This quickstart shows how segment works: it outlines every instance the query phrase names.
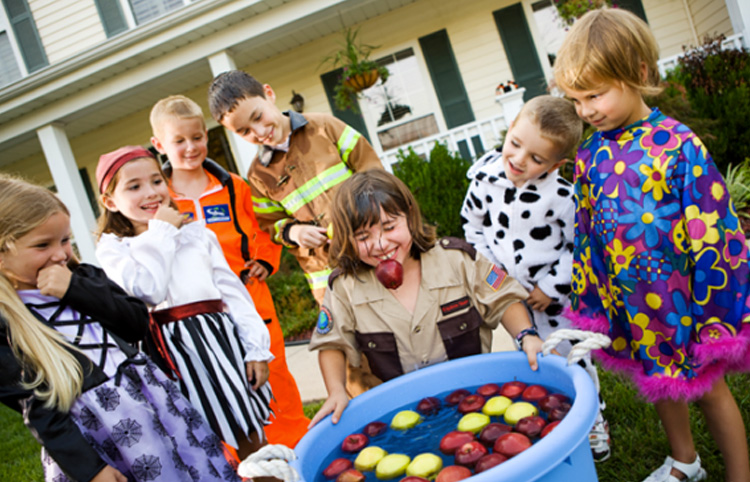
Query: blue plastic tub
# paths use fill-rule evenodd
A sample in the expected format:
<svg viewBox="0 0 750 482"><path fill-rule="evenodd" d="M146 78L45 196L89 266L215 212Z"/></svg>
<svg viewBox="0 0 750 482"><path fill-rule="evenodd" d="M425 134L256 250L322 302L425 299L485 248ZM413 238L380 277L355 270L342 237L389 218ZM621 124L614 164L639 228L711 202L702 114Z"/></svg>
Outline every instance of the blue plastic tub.
<svg viewBox="0 0 750 482"><path fill-rule="evenodd" d="M564 358L554 355L539 358L540 364L539 370L535 372L530 369L525 354L518 352L500 352L473 356L439 364L401 376L377 387L353 399L348 406L338 424L333 425L328 416L306 434L295 448L298 459L291 463L305 482L313 482L325 467L321 465L328 454L341 443L347 435L361 430L366 424L407 404L416 403L424 397L454 389L515 380L552 387L574 398L571 409L559 426L529 449L491 469L471 477L470 481L515 482L537 481L554 482L586 482L598 480L587 436L595 420L598 398L592 380L584 370L576 364L568 367Z"/></svg>

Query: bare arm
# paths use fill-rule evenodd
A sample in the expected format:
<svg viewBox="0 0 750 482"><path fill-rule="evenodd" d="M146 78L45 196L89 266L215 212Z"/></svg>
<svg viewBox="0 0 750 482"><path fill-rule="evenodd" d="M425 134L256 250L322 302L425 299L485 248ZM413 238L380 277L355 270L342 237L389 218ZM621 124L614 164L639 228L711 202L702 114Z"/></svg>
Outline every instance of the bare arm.
<svg viewBox="0 0 750 482"><path fill-rule="evenodd" d="M332 418L332 423L338 423L342 413L348 404L349 398L346 392L346 359L345 355L341 350L321 350L319 353L319 362L324 381L329 397L312 420L309 426L311 428L330 413L333 413Z"/></svg>

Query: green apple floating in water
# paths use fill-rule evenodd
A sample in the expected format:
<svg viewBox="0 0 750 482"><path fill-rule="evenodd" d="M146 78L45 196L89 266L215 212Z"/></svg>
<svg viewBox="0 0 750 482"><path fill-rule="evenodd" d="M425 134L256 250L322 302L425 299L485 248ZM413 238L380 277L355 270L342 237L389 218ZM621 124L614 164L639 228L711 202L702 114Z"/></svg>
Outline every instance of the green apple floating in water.
<svg viewBox="0 0 750 482"><path fill-rule="evenodd" d="M379 461L376 467L375 471L377 479L391 479L399 476L405 473L407 467L411 460L409 456L404 454L388 454Z"/></svg>
<svg viewBox="0 0 750 482"><path fill-rule="evenodd" d="M415 426L423 420L419 413L409 410L405 410L397 413L393 418L390 425L392 429L401 430L405 430L411 428Z"/></svg>
<svg viewBox="0 0 750 482"><path fill-rule="evenodd" d="M490 423L490 417L482 413L473 412L465 415L459 420L457 428L460 431L470 432L476 434L480 432L484 427Z"/></svg>
<svg viewBox="0 0 750 482"><path fill-rule="evenodd" d="M368 446L360 451L354 462L354 467L361 472L374 470L377 465L387 454L385 450L376 446Z"/></svg>
<svg viewBox="0 0 750 482"><path fill-rule="evenodd" d="M526 402L517 402L508 407L504 414L504 419L507 424L514 425L522 418L533 416L538 414L538 410L533 404Z"/></svg>
<svg viewBox="0 0 750 482"><path fill-rule="evenodd" d="M488 400L482 408L482 412L487 415L492 416L499 416L503 415L509 406L513 403L512 400L504 396L494 396Z"/></svg>
<svg viewBox="0 0 750 482"><path fill-rule="evenodd" d="M415 476L430 479L434 478L442 468L443 464L442 459L438 456L432 453L423 453L416 456L406 468L406 476Z"/></svg>

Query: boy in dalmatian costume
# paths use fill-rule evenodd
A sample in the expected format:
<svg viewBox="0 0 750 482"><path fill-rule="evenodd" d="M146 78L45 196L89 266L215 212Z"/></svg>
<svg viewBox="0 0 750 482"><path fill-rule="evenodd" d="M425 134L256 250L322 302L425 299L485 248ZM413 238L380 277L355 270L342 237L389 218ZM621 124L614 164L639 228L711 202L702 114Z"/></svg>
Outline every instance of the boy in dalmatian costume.
<svg viewBox="0 0 750 482"><path fill-rule="evenodd" d="M471 181L461 212L466 240L491 261L501 266L530 292L526 302L540 336L545 340L554 330L571 327L570 321L562 315L563 308L567 306L571 289L575 207L573 185L559 174L558 168L567 161L567 156L578 146L582 133L582 125L571 102L552 96L538 96L526 103L506 134L502 148L491 151L478 160L466 173ZM602 461L609 456L609 435L600 413L597 419L602 429L600 449L595 458ZM598 376L589 358L584 358L580 363L592 377L598 390ZM556 348L565 357L572 347L569 341L565 341Z"/></svg>

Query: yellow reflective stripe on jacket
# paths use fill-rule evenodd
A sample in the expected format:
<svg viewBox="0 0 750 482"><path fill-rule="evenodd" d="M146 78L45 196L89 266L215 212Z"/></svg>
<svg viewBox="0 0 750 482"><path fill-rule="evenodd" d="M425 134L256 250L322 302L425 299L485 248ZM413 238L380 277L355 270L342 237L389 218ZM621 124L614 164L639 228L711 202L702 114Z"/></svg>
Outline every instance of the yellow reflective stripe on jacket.
<svg viewBox="0 0 750 482"><path fill-rule="evenodd" d="M254 212L261 214L266 214L276 212L283 212L284 210L283 206L279 203L268 198L260 198L253 196L252 198L253 208Z"/></svg>
<svg viewBox="0 0 750 482"><path fill-rule="evenodd" d="M274 223L274 235L273 239L275 243L281 244L285 244L282 237L284 226L288 220L288 218L284 218Z"/></svg>
<svg viewBox="0 0 750 482"><path fill-rule="evenodd" d="M304 274L305 278L306 278L311 290L326 288L328 279L333 269L327 269L319 271Z"/></svg>
<svg viewBox="0 0 750 482"><path fill-rule="evenodd" d="M308 203L312 201L318 196L328 190L350 177L352 173L344 163L341 162L322 172L288 195L280 202L289 214L294 213Z"/></svg>
<svg viewBox="0 0 750 482"><path fill-rule="evenodd" d="M341 159L347 164L349 155L354 148L361 137L361 134L351 127L347 125L336 143L339 150Z"/></svg>

